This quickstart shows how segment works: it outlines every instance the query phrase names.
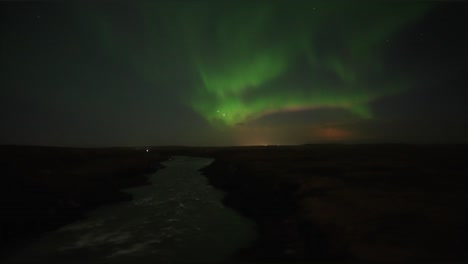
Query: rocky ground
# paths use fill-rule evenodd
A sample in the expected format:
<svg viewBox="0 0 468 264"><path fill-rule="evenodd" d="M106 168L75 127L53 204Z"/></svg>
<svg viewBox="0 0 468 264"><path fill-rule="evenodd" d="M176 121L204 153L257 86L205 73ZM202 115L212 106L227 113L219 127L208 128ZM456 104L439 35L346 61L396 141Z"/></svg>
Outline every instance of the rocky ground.
<svg viewBox="0 0 468 264"><path fill-rule="evenodd" d="M468 259L468 209L467 204L468 146L442 145L306 145L302 146L283 146L214 148L157 147L148 153L143 149L77 149L4 146L0 148L0 161L2 181L0 186L1 216L0 221L1 247L3 253L43 233L80 218L85 212L103 204L132 199L120 189L147 183L144 173L158 169L159 162L173 155L201 156L215 158L214 162L203 170L212 185L227 192L224 203L257 222L259 237L255 243L239 252L239 258L249 262L372 262L412 263L417 262L462 262Z"/></svg>
<svg viewBox="0 0 468 264"><path fill-rule="evenodd" d="M2 146L0 152L1 183L0 188L0 255L5 254L38 237L44 232L54 229L83 217L84 213L99 206L110 203L131 200L131 195L120 191L124 188L140 185L147 184L147 179L143 174L156 171L160 166L159 162L166 159L156 153L148 153L143 149L87 149L36 147Z"/></svg>
<svg viewBox="0 0 468 264"><path fill-rule="evenodd" d="M467 194L468 159L467 146L361 145L313 145L297 147L232 148L211 152L217 160L203 171L213 185L228 192L225 203L257 221L260 236L255 244L241 253L248 259L259 261L301 262L306 261L411 262L419 261L430 262L459 262L467 259L468 229L466 225L468 218Z"/></svg>

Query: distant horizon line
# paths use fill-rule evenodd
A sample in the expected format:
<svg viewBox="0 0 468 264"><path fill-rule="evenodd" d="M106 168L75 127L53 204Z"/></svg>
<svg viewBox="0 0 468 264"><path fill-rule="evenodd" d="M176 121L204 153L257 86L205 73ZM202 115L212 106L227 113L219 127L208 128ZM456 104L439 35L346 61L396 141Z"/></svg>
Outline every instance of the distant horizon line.
<svg viewBox="0 0 468 264"><path fill-rule="evenodd" d="M391 142L369 143L371 142L363 143L345 143L341 142L339 143L315 143L293 144L268 144L246 145L147 145L125 146L94 146L90 145L86 146L61 145L19 144L0 144L0 148L7 147L24 147L63 148L86 149L110 149L114 148L135 149L167 148L231 148L254 147L284 147L303 146L338 145L440 145L438 146L447 145L468 145L468 142L450 143L435 142L429 143L417 143L395 142Z"/></svg>

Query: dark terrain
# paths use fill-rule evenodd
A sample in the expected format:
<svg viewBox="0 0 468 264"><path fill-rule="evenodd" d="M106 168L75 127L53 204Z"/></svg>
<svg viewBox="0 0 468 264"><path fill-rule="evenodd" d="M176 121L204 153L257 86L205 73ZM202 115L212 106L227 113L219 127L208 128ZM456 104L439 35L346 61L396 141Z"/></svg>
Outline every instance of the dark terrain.
<svg viewBox="0 0 468 264"><path fill-rule="evenodd" d="M121 148L95 149L13 146L0 146L1 183L0 188L0 256L6 254L30 241L34 240L46 231L52 230L83 217L85 212L106 204L130 200L131 196L120 189L139 185L148 184L144 174L156 171L160 167L159 162L167 159L156 153L148 153L143 149L138 150Z"/></svg>
<svg viewBox="0 0 468 264"><path fill-rule="evenodd" d="M468 231L467 181L468 171L468 146L444 145L307 145L286 147L246 147L219 149L180 149L178 153L213 156L216 160L204 170L213 185L228 192L224 202L257 222L259 230L259 238L253 247L242 252L248 258L258 261L268 261L301 262L306 261L409 262L462 262L467 259Z"/></svg>
<svg viewBox="0 0 468 264"><path fill-rule="evenodd" d="M303 146L238 147L216 148L154 147L148 154L142 149L78 149L23 147L1 147L2 180L1 191L1 232L2 249L7 249L6 245L21 244L47 230L51 230L80 217L87 211L103 204L131 199L128 195L119 191L123 188L147 183L144 173L156 170L160 161L172 155L200 156L216 158L214 162L203 170L212 185L228 192L223 202L257 222L259 237L253 245L239 253L241 257L252 261L281 262L346 261L369 262L461 262L468 259L467 199L468 146L444 145L308 145Z"/></svg>

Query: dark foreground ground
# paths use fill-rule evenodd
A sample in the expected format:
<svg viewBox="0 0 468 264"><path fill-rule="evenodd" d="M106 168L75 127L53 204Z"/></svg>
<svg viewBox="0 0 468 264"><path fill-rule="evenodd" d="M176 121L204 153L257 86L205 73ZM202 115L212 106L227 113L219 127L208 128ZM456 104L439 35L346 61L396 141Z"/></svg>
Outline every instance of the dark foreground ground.
<svg viewBox="0 0 468 264"><path fill-rule="evenodd" d="M215 158L215 162L203 170L213 185L228 192L223 202L256 221L260 237L252 246L240 252L241 257L256 262L312 262L321 261L345 262L462 262L468 258L468 208L467 204L468 146L392 145L311 145L287 147L188 148L164 147L152 148L148 154L143 150L117 149L75 149L16 147L1 147L1 240L4 251L14 242L18 244L40 233L57 227L78 218L86 211L106 203L132 199L118 190L147 182L142 173L157 170L158 162L172 155L202 156Z"/></svg>
<svg viewBox="0 0 468 264"><path fill-rule="evenodd" d="M254 246L242 252L247 257L258 261L311 262L315 261L352 262L425 262L449 263L466 261L468 256L468 191L468 146L394 145L312 145L292 147L262 147L215 149L181 149L175 152L187 154L212 156L217 160L204 170L212 184L229 192L223 202L257 221L260 237Z"/></svg>
<svg viewBox="0 0 468 264"><path fill-rule="evenodd" d="M9 253L35 239L45 232L52 230L83 217L84 213L99 206L116 202L127 201L131 199L130 195L121 191L124 188L140 185L148 184L147 179L143 174L156 171L160 166L159 162L166 159L157 153L148 153L143 149L125 149L121 148L93 149L11 146L0 146L0 257Z"/></svg>

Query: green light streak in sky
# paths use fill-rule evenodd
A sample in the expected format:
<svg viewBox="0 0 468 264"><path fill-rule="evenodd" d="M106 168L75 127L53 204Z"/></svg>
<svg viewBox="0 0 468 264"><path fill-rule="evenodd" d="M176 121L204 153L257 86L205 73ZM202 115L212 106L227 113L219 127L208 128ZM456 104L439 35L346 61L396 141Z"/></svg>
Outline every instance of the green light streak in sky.
<svg viewBox="0 0 468 264"><path fill-rule="evenodd" d="M430 7L424 3L411 3L336 1L307 2L271 1L218 3L197 1L185 2L143 3L140 7L144 36L149 36L136 44L127 38L120 41L120 51L118 42L109 29L102 29L105 42L117 52L128 54L127 58L136 69L155 83L168 82L178 74L193 76L193 81L185 88L191 96L185 102L212 124L222 124L230 126L251 121L270 113L321 108L339 108L347 110L363 118L373 117L369 104L376 99L402 92L411 87L411 82L393 74L392 69L386 69L382 59L389 42L395 34L423 16ZM190 73L169 74L163 63L171 64L161 53L161 45L166 48L172 45L179 57L185 56ZM135 45L142 48L128 52Z"/></svg>
<svg viewBox="0 0 468 264"><path fill-rule="evenodd" d="M407 85L400 81L390 80L383 76L391 76L391 72L384 72L384 66L380 60L389 38L404 26L420 17L427 9L421 5L356 4L313 3L297 6L289 6L281 1L274 5L269 2L256 4L248 9L237 6L229 10L228 15L219 15L214 24L215 29L207 35L193 33L186 35L194 58L193 62L202 80L191 102L194 109L212 123L222 123L230 126L249 121L274 112L301 110L319 108L340 108L348 110L363 118L369 118L373 116L368 104L378 98L403 91ZM207 29L212 22L200 17L191 22L191 28ZM207 51L203 47L214 47ZM302 58L308 58L305 64Z"/></svg>

